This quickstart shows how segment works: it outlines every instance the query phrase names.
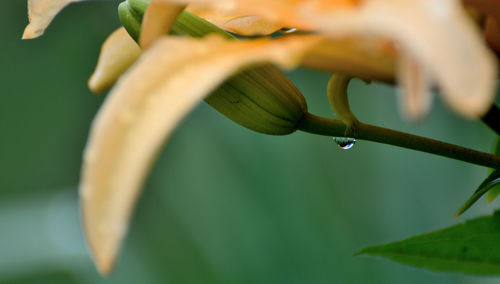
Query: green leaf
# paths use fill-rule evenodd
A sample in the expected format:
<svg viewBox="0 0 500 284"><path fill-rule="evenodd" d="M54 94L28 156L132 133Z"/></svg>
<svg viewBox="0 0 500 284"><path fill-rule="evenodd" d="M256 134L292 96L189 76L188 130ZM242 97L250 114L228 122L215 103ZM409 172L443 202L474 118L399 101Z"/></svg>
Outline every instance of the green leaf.
<svg viewBox="0 0 500 284"><path fill-rule="evenodd" d="M500 170L495 170L482 182L478 188L474 193L462 206L457 212L456 215L458 217L477 201L479 198L491 189L497 185L500 184Z"/></svg>
<svg viewBox="0 0 500 284"><path fill-rule="evenodd" d="M492 202L499 194L500 196L500 185L496 185L487 192L486 199L488 202ZM497 140L494 149L493 154L498 155L500 155L500 138L498 139Z"/></svg>
<svg viewBox="0 0 500 284"><path fill-rule="evenodd" d="M469 274L488 275L500 275L500 211L496 211L494 215L475 219L445 229L430 233L416 236L408 239L383 245L376 246L365 248L356 254L363 254L381 256L408 265L437 271L456 272L460 272Z"/></svg>

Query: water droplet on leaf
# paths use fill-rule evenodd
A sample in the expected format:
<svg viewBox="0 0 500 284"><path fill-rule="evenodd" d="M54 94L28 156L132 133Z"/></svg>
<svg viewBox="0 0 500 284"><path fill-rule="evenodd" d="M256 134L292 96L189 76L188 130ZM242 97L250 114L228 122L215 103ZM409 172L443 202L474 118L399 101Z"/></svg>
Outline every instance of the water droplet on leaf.
<svg viewBox="0 0 500 284"><path fill-rule="evenodd" d="M333 137L333 139L339 148L344 149L342 150L347 150L351 149L354 145L356 141L354 138L342 137Z"/></svg>

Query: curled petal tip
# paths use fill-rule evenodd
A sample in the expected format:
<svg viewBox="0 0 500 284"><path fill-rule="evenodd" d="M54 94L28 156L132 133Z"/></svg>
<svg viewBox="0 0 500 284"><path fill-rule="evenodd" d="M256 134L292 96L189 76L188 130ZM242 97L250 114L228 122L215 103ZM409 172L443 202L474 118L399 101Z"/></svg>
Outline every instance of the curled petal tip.
<svg viewBox="0 0 500 284"><path fill-rule="evenodd" d="M24 40L33 39L39 37L43 34L43 31L39 30L37 31L33 31L32 27L29 24L25 29L23 33L22 38Z"/></svg>
<svg viewBox="0 0 500 284"><path fill-rule="evenodd" d="M94 72L89 79L88 84L89 89L94 93L101 93L107 91L117 80L137 59L141 53L141 49L137 44L130 36L124 28L119 28L110 35L103 44L96 68Z"/></svg>
<svg viewBox="0 0 500 284"><path fill-rule="evenodd" d="M124 235L124 232L119 232L103 218L103 220L99 220L97 216L89 216L92 212L93 208L87 208L90 206L82 205L83 213L88 215L84 217L84 229L86 233L86 238L96 267L100 274L105 275L109 275L113 270L121 241Z"/></svg>
<svg viewBox="0 0 500 284"><path fill-rule="evenodd" d="M398 68L399 93L400 109L402 115L412 122L417 122L423 120L429 112L432 103L431 88L431 82L430 77L425 69L415 59L408 55L402 54L399 59Z"/></svg>
<svg viewBox="0 0 500 284"><path fill-rule="evenodd" d="M29 24L25 29L23 34L22 39L31 39L36 38L42 35L50 23L54 18L64 7L73 2L83 1L81 0L28 0L28 10Z"/></svg>
<svg viewBox="0 0 500 284"><path fill-rule="evenodd" d="M99 258L95 257L94 261L97 269L100 274L104 276L109 276L112 272L114 268L114 265L115 261L114 257L107 256L103 256Z"/></svg>

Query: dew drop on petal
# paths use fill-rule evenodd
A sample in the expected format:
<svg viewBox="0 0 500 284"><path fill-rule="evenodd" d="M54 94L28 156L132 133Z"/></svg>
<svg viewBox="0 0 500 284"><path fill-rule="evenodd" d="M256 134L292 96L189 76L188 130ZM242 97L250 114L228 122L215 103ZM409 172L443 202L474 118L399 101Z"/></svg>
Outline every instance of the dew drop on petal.
<svg viewBox="0 0 500 284"><path fill-rule="evenodd" d="M289 34L294 32L298 29L294 28L284 28L280 29L280 32L284 34Z"/></svg>
<svg viewBox="0 0 500 284"><path fill-rule="evenodd" d="M347 150L351 149L354 145L356 141L354 138L342 137L333 137L333 139L339 148L344 149L342 150Z"/></svg>

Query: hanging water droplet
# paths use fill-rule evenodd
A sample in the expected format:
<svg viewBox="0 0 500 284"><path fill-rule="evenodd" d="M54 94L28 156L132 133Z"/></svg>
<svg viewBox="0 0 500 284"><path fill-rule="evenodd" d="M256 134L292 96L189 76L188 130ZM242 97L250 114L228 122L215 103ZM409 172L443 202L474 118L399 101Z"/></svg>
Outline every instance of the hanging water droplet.
<svg viewBox="0 0 500 284"><path fill-rule="evenodd" d="M280 29L280 32L286 34L292 33L296 31L298 29L294 28L284 28Z"/></svg>
<svg viewBox="0 0 500 284"><path fill-rule="evenodd" d="M333 139L339 148L344 149L342 150L347 150L351 149L354 145L356 141L354 138L342 137L333 137Z"/></svg>

